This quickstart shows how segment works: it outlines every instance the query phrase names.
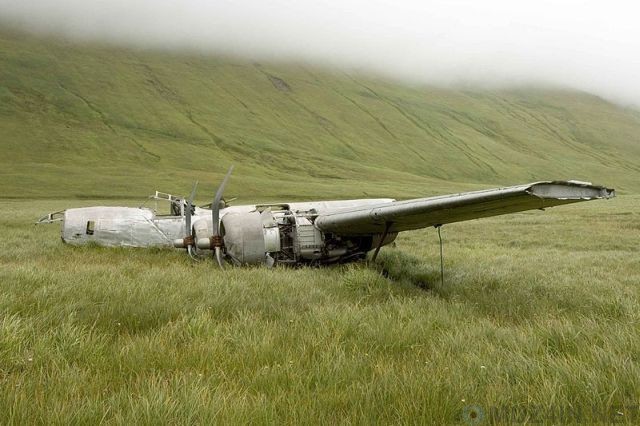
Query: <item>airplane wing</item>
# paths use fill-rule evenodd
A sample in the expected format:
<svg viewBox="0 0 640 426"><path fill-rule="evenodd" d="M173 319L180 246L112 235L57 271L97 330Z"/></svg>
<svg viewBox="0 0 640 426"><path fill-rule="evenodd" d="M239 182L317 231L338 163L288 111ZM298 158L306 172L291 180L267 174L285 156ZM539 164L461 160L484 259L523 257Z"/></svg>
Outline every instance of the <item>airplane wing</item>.
<svg viewBox="0 0 640 426"><path fill-rule="evenodd" d="M572 181L545 181L522 185L433 197L391 202L377 205L337 210L320 214L315 220L315 224L321 231L334 233L340 235L357 235L380 234L386 231L392 233L457 222L535 209L542 209L555 206L589 200L615 197L615 190L584 182Z"/></svg>

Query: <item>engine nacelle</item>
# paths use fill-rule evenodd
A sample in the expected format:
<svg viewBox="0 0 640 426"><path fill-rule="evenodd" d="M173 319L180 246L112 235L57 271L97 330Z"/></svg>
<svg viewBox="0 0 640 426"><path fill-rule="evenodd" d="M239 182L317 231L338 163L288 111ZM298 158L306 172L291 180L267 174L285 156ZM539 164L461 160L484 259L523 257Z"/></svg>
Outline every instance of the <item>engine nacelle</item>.
<svg viewBox="0 0 640 426"><path fill-rule="evenodd" d="M268 209L248 212L229 212L223 215L221 221L221 233L224 239L224 251L228 259L238 264L285 264L292 265L333 263L356 258L364 258L368 251L380 244L381 235L342 237L330 234L323 234L313 223L315 211L299 211L293 212L287 209L273 211ZM199 220L193 224L196 237L196 246L203 250L211 250L211 237L210 222ZM388 234L381 245L390 244L397 234Z"/></svg>
<svg viewBox="0 0 640 426"><path fill-rule="evenodd" d="M223 216L222 221L222 232L224 239L226 254L236 261L242 264L260 264L269 262L269 258L273 261L269 253L276 253L280 251L280 234L278 226L272 215L269 211L261 212L254 211L246 213L228 213Z"/></svg>

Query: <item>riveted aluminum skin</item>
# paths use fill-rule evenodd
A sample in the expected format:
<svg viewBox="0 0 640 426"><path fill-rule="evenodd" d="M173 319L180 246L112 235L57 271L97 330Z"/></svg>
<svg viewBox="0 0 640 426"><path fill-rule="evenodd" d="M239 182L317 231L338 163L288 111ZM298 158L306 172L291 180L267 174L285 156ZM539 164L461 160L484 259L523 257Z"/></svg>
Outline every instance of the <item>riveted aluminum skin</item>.
<svg viewBox="0 0 640 426"><path fill-rule="evenodd" d="M315 226L324 232L331 232L343 235L358 235L379 234L383 232L387 224L391 224L388 231L393 233L438 225L535 209L541 209L566 204L602 198L611 198L615 196L615 190L584 182L570 181L545 181L523 185L433 197L384 203L376 206L365 206L358 208L341 210L320 214L315 221Z"/></svg>
<svg viewBox="0 0 640 426"><path fill-rule="evenodd" d="M92 243L105 246L146 247L158 247L162 246L173 247L173 239L184 238L184 229L182 217L168 217L156 218L152 210L144 208L114 207L99 206L83 208L69 209L64 212L62 223L62 238L64 242L73 245L80 245Z"/></svg>
<svg viewBox="0 0 640 426"><path fill-rule="evenodd" d="M266 253L265 238L263 230L263 221L259 212L250 212L248 213L229 213L224 215L222 219L225 246L227 254L236 261L242 264L263 264L266 260Z"/></svg>
<svg viewBox="0 0 640 426"><path fill-rule="evenodd" d="M358 260L371 247L380 247L393 241L398 232L474 219L597 199L615 198L615 190L585 182L571 181L544 181L515 186L410 200L372 199L320 201L230 206L219 210L224 232L224 252L238 264L262 264L273 265L276 261L288 264ZM66 243L77 245L92 243L105 246L148 247L152 246L185 247L185 237L189 234L184 199L157 192L151 199L170 203L168 215L157 214L158 209L103 206L71 209L51 213L39 219L36 223L51 223L60 221L62 238ZM214 226L210 209L195 207L190 218L196 245L201 250L210 250Z"/></svg>

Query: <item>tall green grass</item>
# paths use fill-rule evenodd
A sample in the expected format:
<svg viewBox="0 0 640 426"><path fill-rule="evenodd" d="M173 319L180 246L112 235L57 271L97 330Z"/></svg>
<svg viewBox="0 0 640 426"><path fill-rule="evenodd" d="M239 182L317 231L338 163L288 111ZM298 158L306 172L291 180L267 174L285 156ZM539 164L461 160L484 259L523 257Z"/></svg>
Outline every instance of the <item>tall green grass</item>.
<svg viewBox="0 0 640 426"><path fill-rule="evenodd" d="M0 424L306 423L477 423L531 423L640 422L640 289L640 197L624 195L615 199L444 226L445 280L441 285L437 239L433 228L400 235L395 248L383 247L377 261L318 269L217 268L210 262L193 263L182 251L63 246L57 226L34 226L32 222L46 212L93 204L133 205L156 189L184 195L196 179L201 181L198 202L207 202L229 163L237 166L226 195L241 197L235 202L370 197L406 198L545 179L575 178L606 184L627 195L640 190L640 114L581 92L527 88L505 91L418 88L293 64L258 64L234 59L135 51L41 39L2 29L0 43Z"/></svg>
<svg viewBox="0 0 640 426"><path fill-rule="evenodd" d="M193 263L182 251L66 247L59 241L57 226L33 226L30 221L45 211L97 201L4 201L0 210L0 381L0 411L5 423L179 423L202 422L235 423L464 423L470 406L481 407L484 421L566 423L573 421L637 423L640 385L640 274L638 197L623 196L618 199L444 226L445 282L440 285L437 234L431 229L401 235L395 248L383 247L377 262L322 268L228 268L221 271L210 262Z"/></svg>

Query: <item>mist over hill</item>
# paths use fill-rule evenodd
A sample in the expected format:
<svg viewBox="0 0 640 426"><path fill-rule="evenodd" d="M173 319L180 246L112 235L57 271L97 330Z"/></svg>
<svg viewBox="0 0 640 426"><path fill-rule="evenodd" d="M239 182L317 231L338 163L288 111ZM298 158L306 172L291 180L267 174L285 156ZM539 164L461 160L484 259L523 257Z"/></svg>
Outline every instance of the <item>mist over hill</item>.
<svg viewBox="0 0 640 426"><path fill-rule="evenodd" d="M583 92L527 87L506 90L456 89L403 85L352 73L325 70L299 64L275 64L193 54L160 53L44 39L6 30L0 32L0 179L3 197L142 197L155 188L185 194L193 180L200 180L205 193L212 190L230 163L237 167L228 192L252 199L385 196L401 198L498 185L506 185L545 179L580 179L612 186L624 193L640 190L640 113Z"/></svg>
<svg viewBox="0 0 640 426"><path fill-rule="evenodd" d="M636 59L640 48L639 5L634 1L532 0L511 1L505 0L343 0L339 1L283 0L260 1L256 0L214 1L202 0L129 0L125 2L94 0L32 0L28 1L0 0L0 21L43 36L62 35L74 40L105 42L122 47L150 48L171 51L229 55L263 61L304 61L338 69L372 73L397 80L444 86L467 84L503 88L521 84L547 85L576 88L627 105L640 106L640 63Z"/></svg>

